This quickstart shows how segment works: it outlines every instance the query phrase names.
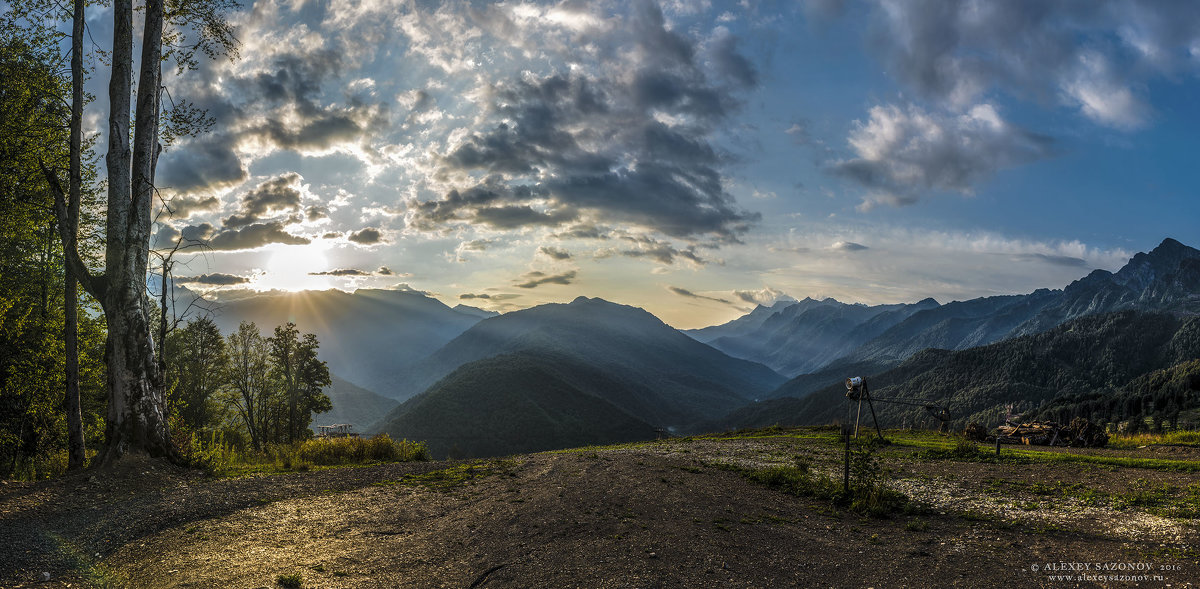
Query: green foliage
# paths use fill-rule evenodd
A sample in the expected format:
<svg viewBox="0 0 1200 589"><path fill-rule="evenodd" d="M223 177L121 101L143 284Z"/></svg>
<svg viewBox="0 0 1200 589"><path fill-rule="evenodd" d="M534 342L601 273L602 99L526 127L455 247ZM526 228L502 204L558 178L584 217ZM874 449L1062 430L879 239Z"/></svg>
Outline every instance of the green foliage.
<svg viewBox="0 0 1200 589"><path fill-rule="evenodd" d="M283 406L278 425L283 427L283 438L291 443L313 435L309 427L313 413L329 411L332 407L329 399L320 389L331 384L328 368L317 356L318 343L314 334L304 334L302 338L295 324L290 322L285 325L276 327L273 336L265 340L271 362L271 373L280 388Z"/></svg>
<svg viewBox="0 0 1200 589"><path fill-rule="evenodd" d="M165 344L165 356L168 366L166 374L168 393L168 404L178 410L180 419L192 430L203 430L217 424L221 410L217 397L218 391L224 386L229 360L225 342L216 324L209 317L201 317L170 333Z"/></svg>
<svg viewBox="0 0 1200 589"><path fill-rule="evenodd" d="M64 277L62 250L51 208L52 197L40 165L65 169L69 154L67 128L69 88L52 30L42 27L14 28L11 22L0 22L0 477L42 478L60 473L59 453L65 447L66 427L62 408L64 385ZM100 422L104 409L103 324L91 302L81 298L79 334L82 410L89 447L94 445L104 430ZM80 243L86 257L94 243L94 217L84 214ZM84 178L92 178L91 165L86 165ZM91 201L92 191L85 189L84 197Z"/></svg>
<svg viewBox="0 0 1200 589"><path fill-rule="evenodd" d="M423 443L405 440L394 441L386 434L380 434L368 439L358 438L313 439L299 442L296 452L297 460L317 465L329 465L352 464L371 462L396 462L429 460L428 451Z"/></svg>
<svg viewBox="0 0 1200 589"><path fill-rule="evenodd" d="M234 476L253 473L285 472L325 467L362 465L430 460L428 451L424 443L405 440L395 441L383 434L368 439L354 438L312 439L294 443L270 444L259 452L215 434L211 439L203 443L195 443L190 456L194 464L215 476Z"/></svg>

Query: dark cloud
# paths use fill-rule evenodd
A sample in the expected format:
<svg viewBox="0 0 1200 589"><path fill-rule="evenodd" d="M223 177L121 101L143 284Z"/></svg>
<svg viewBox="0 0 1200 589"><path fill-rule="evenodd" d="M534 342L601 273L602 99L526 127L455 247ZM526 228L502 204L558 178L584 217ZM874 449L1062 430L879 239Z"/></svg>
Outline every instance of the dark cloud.
<svg viewBox="0 0 1200 589"><path fill-rule="evenodd" d="M320 276L337 276L342 277L349 276L353 277L364 276L371 276L375 274L371 272L353 268L339 268L339 269L317 272L310 272L309 275Z"/></svg>
<svg viewBox="0 0 1200 589"><path fill-rule="evenodd" d="M199 211L211 211L220 208L220 201L215 197L211 196L207 197L191 196L176 196L167 202L165 209L166 214L174 219L184 219Z"/></svg>
<svg viewBox="0 0 1200 589"><path fill-rule="evenodd" d="M355 268L339 268L331 270L316 272L310 272L309 275L318 276L357 277L384 276L398 276L390 268L383 266L375 271L363 270ZM407 273L402 276L410 276Z"/></svg>
<svg viewBox="0 0 1200 589"><path fill-rule="evenodd" d="M1048 157L1055 153L1053 141L1048 137L1027 131L1004 121L992 105L982 104L961 115L931 113L912 105L905 108L892 105L872 107L868 123L858 123L849 140L858 157L831 163L832 171L863 186L868 192L865 201L867 207L880 203L895 205L913 204L930 191L950 191L971 194L975 185L991 177L1001 170Z"/></svg>
<svg viewBox="0 0 1200 589"><path fill-rule="evenodd" d="M388 128L388 109L386 103L368 104L360 97L349 98L341 104L329 104L322 99L322 88L342 76L344 65L340 50L325 44L321 49L312 50L295 47L279 48L268 69L245 74L212 68L184 78L180 89L194 105L212 117L219 132L183 140L164 153L159 170L160 181L165 186L182 193L232 186L245 180L249 175L238 154L248 141L264 143L279 149L302 150L323 150Z"/></svg>
<svg viewBox="0 0 1200 589"><path fill-rule="evenodd" d="M188 140L176 148L165 150L157 174L159 183L163 186L179 192L188 192L215 189L234 185L244 181L248 176L248 172L234 151L238 139L235 133L219 132Z"/></svg>
<svg viewBox="0 0 1200 589"><path fill-rule="evenodd" d="M329 210L327 207L320 205L313 205L305 208L305 213L307 221L315 221L329 216Z"/></svg>
<svg viewBox="0 0 1200 589"><path fill-rule="evenodd" d="M231 285L249 283L251 278L223 273L212 273L210 274L203 274L196 276L180 276L174 277L175 281L181 283L191 283L211 285Z"/></svg>
<svg viewBox="0 0 1200 589"><path fill-rule="evenodd" d="M242 200L246 214L258 216L274 210L297 210L300 205L301 194L298 189L301 178L299 174L293 172L289 172L259 184L255 189L243 196Z"/></svg>
<svg viewBox="0 0 1200 589"><path fill-rule="evenodd" d="M284 230L284 226L281 222L254 223L239 229L227 228L220 230L207 223L183 228L181 234L185 240L204 242L212 250L232 250L251 249L274 243L293 245L307 244L312 241L304 237L293 235Z"/></svg>
<svg viewBox="0 0 1200 589"><path fill-rule="evenodd" d="M696 245L689 245L683 248L678 248L667 242L654 239L646 236L630 235L622 235L621 239L632 244L632 249L611 249L602 251L599 257L606 257L616 254L632 258L646 258L662 264L669 265L673 264L677 258L682 258L698 265L708 264L708 260L704 259L698 254Z"/></svg>
<svg viewBox="0 0 1200 589"><path fill-rule="evenodd" d="M578 271L572 270L559 274L551 275L538 271L534 271L526 273L521 277L526 281L514 285L520 288L531 289L546 284L570 285L576 276Z"/></svg>
<svg viewBox="0 0 1200 589"><path fill-rule="evenodd" d="M382 242L382 234L377 228L364 228L362 230L350 233L347 238L351 241L363 245L370 245Z"/></svg>
<svg viewBox="0 0 1200 589"><path fill-rule="evenodd" d="M268 139L281 149L327 149L339 143L346 142L357 138L364 132L359 122L349 114L337 113L324 113L298 126L288 125L275 118L269 119L263 124L251 130L250 133Z"/></svg>
<svg viewBox="0 0 1200 589"><path fill-rule="evenodd" d="M321 235L322 239L334 239L342 237L342 233L338 232L328 232Z"/></svg>
<svg viewBox="0 0 1200 589"><path fill-rule="evenodd" d="M570 252L553 247L547 246L541 246L538 250L539 253L555 260L567 260L573 258Z"/></svg>
<svg viewBox="0 0 1200 589"><path fill-rule="evenodd" d="M411 203L416 215L413 226L425 230L445 229L448 224L476 223L499 229L576 224L597 220L633 225L680 239L710 238L723 243L733 242L760 216L740 209L723 187L720 169L725 160L712 145L712 137L721 122L740 107L740 96L759 82L754 66L737 51L736 39L725 33L700 52L700 43L666 27L661 10L653 3L639 2L627 20L633 56L618 67L586 73L575 71L536 77L528 74L491 86L488 98L490 113L497 122L490 130L475 132L441 156L439 178L456 178L466 173L487 175L474 186L449 190L442 199ZM617 49L616 39L598 38L594 42Z"/></svg>
<svg viewBox="0 0 1200 589"><path fill-rule="evenodd" d="M734 304L730 301L725 299L713 297L697 294L689 290L673 286L668 286L667 289L671 292L684 297L712 301L730 305Z"/></svg>
<svg viewBox="0 0 1200 589"><path fill-rule="evenodd" d="M1037 261L1049 263L1055 265L1070 267L1084 267L1088 266L1088 262L1081 258L1069 256L1038 253L1024 253L1020 254L1012 254L1012 258L1023 261Z"/></svg>

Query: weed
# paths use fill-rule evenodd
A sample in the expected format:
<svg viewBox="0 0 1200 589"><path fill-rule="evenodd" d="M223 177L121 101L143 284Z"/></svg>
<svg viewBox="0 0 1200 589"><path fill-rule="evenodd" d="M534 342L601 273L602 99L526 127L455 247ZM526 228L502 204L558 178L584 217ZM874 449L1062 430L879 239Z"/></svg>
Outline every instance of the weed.
<svg viewBox="0 0 1200 589"><path fill-rule="evenodd" d="M924 520L913 518L908 521L905 525L905 529L912 532L923 532L928 530L928 523Z"/></svg>
<svg viewBox="0 0 1200 589"><path fill-rule="evenodd" d="M476 478L493 475L513 475L517 464L515 460L488 460L479 461L421 474L407 475L398 481L397 484L413 487L421 487L440 492L448 492L456 489Z"/></svg>
<svg viewBox="0 0 1200 589"><path fill-rule="evenodd" d="M286 589L301 589L303 582L302 576L298 573L293 573L285 575L283 574L277 576L276 581L277 584Z"/></svg>

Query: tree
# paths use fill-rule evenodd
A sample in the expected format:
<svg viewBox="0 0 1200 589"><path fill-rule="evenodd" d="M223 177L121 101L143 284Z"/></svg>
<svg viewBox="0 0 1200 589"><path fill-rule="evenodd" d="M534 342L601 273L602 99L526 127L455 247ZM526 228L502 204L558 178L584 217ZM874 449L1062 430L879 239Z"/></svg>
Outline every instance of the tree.
<svg viewBox="0 0 1200 589"><path fill-rule="evenodd" d="M224 379L229 386L226 399L237 411L250 436L251 442L255 450L261 450L268 441L266 437L268 408L271 404L272 386L269 367L269 358L266 343L254 323L242 321L237 331L228 336L228 363Z"/></svg>
<svg viewBox="0 0 1200 589"><path fill-rule="evenodd" d="M168 402L178 409L179 416L191 430L203 430L215 425L217 394L225 384L230 360L224 340L217 325L207 316L190 322L168 336L164 347L166 360L172 369L169 374Z"/></svg>
<svg viewBox="0 0 1200 589"><path fill-rule="evenodd" d="M40 164L61 165L69 160L67 96L69 89L53 33L43 27L17 27L6 17L0 25L0 390L0 455L5 459L0 472L10 471L33 456L43 459L66 446L71 447L70 464L82 464L84 431L82 413L95 407L93 399L79 404L63 418L65 375L82 373L82 387L77 379L74 385L75 400L81 387L87 394L96 392L99 355L92 352L95 338L102 337L102 325L88 317L79 320L69 315L78 299L65 280L50 186ZM67 354L64 346L73 344L80 354ZM80 333L81 339L67 338L68 333ZM73 360L77 370L66 365Z"/></svg>
<svg viewBox="0 0 1200 589"><path fill-rule="evenodd" d="M274 373L281 388L285 406L286 426L285 433L287 441L291 442L309 437L312 412L320 413L332 409L331 401L320 389L332 383L326 364L318 359L317 352L319 345L314 334L304 334L302 338L295 324L289 322L285 325L276 327L273 336L267 340Z"/></svg>
<svg viewBox="0 0 1200 589"><path fill-rule="evenodd" d="M105 265L103 274L93 275L80 257L70 232L69 203L61 188L56 189L55 209L68 264L81 285L100 302L107 323L108 407L104 463L112 462L131 450L182 460L171 442L166 418L162 371L156 361L155 342L150 329L149 302L145 291L156 165L161 147L158 140L160 130L164 23L169 18L182 31L182 24L193 24L201 39L195 46L212 56L219 48L231 52L235 42L218 9L229 4L220 0L197 3L173 0L168 14L163 0L146 0L143 9L144 22L132 146L129 139L133 60L133 0L114 0L112 6L114 25L109 88L108 151L106 158L108 178ZM194 49L175 53L181 69L193 65ZM168 39L177 43L181 37L172 34Z"/></svg>

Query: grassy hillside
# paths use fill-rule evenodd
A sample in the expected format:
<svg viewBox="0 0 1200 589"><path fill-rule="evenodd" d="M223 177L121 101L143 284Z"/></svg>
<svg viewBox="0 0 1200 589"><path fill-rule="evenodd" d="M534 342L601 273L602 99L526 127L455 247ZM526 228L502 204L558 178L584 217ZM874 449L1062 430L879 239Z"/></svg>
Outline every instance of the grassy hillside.
<svg viewBox="0 0 1200 589"><path fill-rule="evenodd" d="M459 368L424 393L406 402L387 415L374 429L395 438L425 441L434 457L484 457L588 445L654 439L656 428L631 414L629 410L645 410L648 391L630 389L604 372L566 358L524 354L509 354L469 363Z"/></svg>

